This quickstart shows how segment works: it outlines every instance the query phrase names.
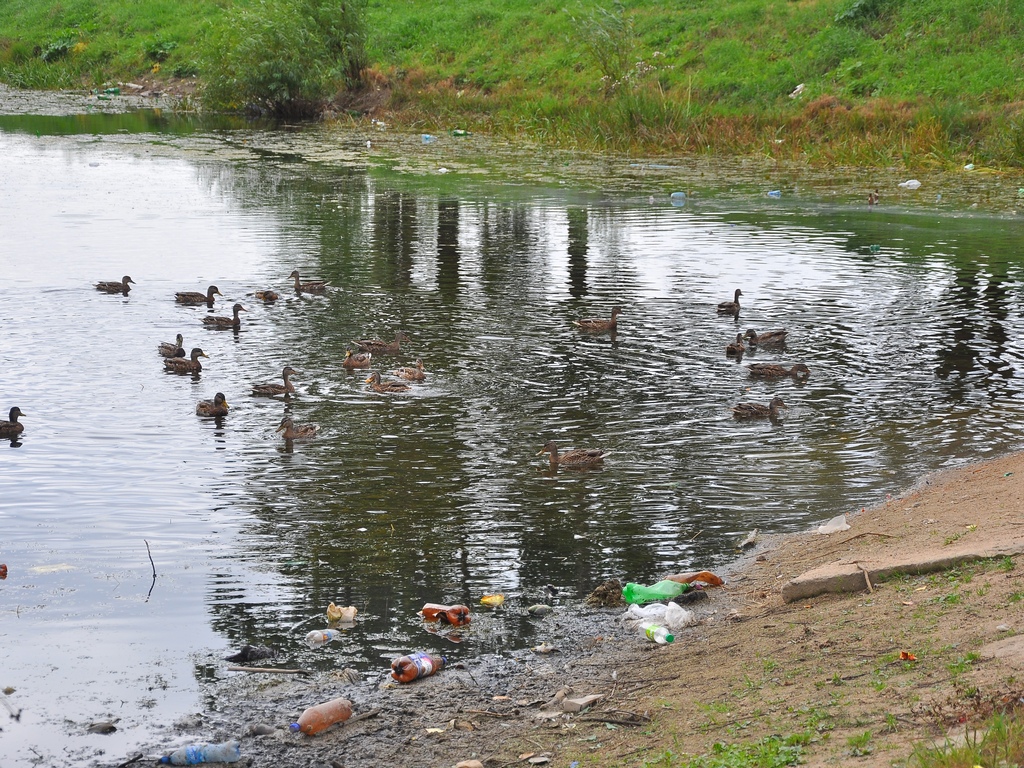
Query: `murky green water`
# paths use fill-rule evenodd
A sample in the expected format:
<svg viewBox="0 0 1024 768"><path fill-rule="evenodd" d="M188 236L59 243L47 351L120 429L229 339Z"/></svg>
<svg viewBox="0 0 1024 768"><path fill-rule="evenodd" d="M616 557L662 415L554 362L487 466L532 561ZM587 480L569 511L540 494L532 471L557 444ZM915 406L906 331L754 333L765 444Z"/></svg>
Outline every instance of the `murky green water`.
<svg viewBox="0 0 1024 768"><path fill-rule="evenodd" d="M1022 224L986 178L909 196L883 184L882 206L868 210L857 183L837 177L833 194L805 192L799 175L703 161L657 163L551 155L468 139L312 130L240 130L148 120L104 131L84 117L75 131L22 116L0 118L0 270L3 280L0 410L21 407L26 432L0 452L0 559L11 571L0 587L3 678L23 718L2 725L0 764L60 764L64 753L111 762L182 715L200 708L197 678L224 672L215 660L246 643L273 645L290 664L382 670L400 652L439 649L456 656L515 649L543 640L519 613L554 584L562 602L577 601L604 578L649 582L667 571L722 567L746 531L793 532L899 492L926 472L1021 447ZM399 355L374 361L381 372L422 359L428 379L408 394L378 395L340 365L351 339L392 336L400 328L412 338ZM478 615L460 641L427 632L415 612L425 601L476 603L491 591L509 595L504 612ZM239 333L205 330L206 308L176 306L173 293L213 285L223 292L212 314L228 314L235 300L247 307ZM313 653L300 642L330 602L359 607L359 621L340 641ZM550 473L538 449L551 438L568 447L600 447L614 452L597 471ZM210 355L198 377L166 375L155 345L178 334ZM723 349L739 330L783 328L791 332L787 350L727 360ZM766 402L777 393L789 404L779 424L734 422L729 409L738 401ZM752 380L747 362L810 365L808 382ZM284 364L301 371L292 401L251 397L250 385L278 380ZM571 320L609 314L613 304L624 307L616 337L580 335ZM273 430L285 413L322 427L316 440L286 445ZM294 269L337 286L324 297L295 296L286 277ZM220 423L195 417L195 403L226 394L231 414ZM91 284L127 274L138 283L128 297L99 294ZM82 733L85 722L121 716L121 731L104 737ZM739 321L714 311L739 286L745 295ZM271 286L283 299L264 306L251 293ZM687 189L686 205L672 205L670 191Z"/></svg>

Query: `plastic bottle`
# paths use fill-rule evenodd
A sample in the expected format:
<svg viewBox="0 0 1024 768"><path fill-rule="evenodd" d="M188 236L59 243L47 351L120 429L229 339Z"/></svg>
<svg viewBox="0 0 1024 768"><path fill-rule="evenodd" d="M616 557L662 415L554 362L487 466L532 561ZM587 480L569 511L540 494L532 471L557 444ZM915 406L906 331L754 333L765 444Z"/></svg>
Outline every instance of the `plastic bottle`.
<svg viewBox="0 0 1024 768"><path fill-rule="evenodd" d="M645 622L640 625L641 632L650 640L659 644L668 644L674 642L674 635L667 629L652 622Z"/></svg>
<svg viewBox="0 0 1024 768"><path fill-rule="evenodd" d="M391 665L392 669L391 676L399 682L411 682L420 678L429 676L444 668L448 662L445 656L433 656L424 652L417 652L394 660Z"/></svg>
<svg viewBox="0 0 1024 768"><path fill-rule="evenodd" d="M777 199L781 198L781 190L773 190L766 193L769 198Z"/></svg>
<svg viewBox="0 0 1024 768"><path fill-rule="evenodd" d="M451 131L451 135L457 137L464 137L470 135L470 133L468 130L460 129L454 129Z"/></svg>
<svg viewBox="0 0 1024 768"><path fill-rule="evenodd" d="M319 733L334 724L348 719L352 713L352 702L344 698L338 698L327 702L307 708L300 716L297 721L289 726L292 731L299 731L310 736Z"/></svg>
<svg viewBox="0 0 1024 768"><path fill-rule="evenodd" d="M341 632L335 629L324 629L322 630L315 630L308 633L305 638L305 642L311 649L315 649L321 647L330 642L334 639L340 636Z"/></svg>
<svg viewBox="0 0 1024 768"><path fill-rule="evenodd" d="M449 606L433 603L426 603L420 612L426 620L439 620L457 626L461 626L470 622L470 612L467 606L459 604Z"/></svg>
<svg viewBox="0 0 1024 768"><path fill-rule="evenodd" d="M159 762L164 764L183 765L193 765L208 762L235 762L241 758L239 741L233 740L215 744L191 745L177 749L168 756L161 757Z"/></svg>
<svg viewBox="0 0 1024 768"><path fill-rule="evenodd" d="M687 583L682 583L666 579L649 586L633 583L627 583L623 589L623 597L627 603L641 604L659 600L669 600L689 590L692 586Z"/></svg>
<svg viewBox="0 0 1024 768"><path fill-rule="evenodd" d="M430 134L425 133L421 135L421 143L426 144L432 143L436 141L436 137Z"/></svg>

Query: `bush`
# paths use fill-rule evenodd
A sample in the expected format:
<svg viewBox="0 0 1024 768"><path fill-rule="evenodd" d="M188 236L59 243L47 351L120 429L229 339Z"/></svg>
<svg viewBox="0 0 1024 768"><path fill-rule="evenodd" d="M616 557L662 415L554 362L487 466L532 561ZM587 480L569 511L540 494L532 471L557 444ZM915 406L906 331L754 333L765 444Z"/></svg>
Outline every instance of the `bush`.
<svg viewBox="0 0 1024 768"><path fill-rule="evenodd" d="M355 85L366 64L362 23L362 7L357 0L264 0L251 7L236 7L212 33L202 68L207 78L203 95L207 106L217 109L244 110L283 116L308 116L316 114L340 88Z"/></svg>

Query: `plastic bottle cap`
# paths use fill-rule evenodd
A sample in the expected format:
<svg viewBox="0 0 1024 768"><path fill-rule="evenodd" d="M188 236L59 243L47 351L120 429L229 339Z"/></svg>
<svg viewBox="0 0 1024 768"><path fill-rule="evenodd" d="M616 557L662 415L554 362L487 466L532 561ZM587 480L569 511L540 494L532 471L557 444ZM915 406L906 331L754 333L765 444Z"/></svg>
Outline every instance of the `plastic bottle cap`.
<svg viewBox="0 0 1024 768"><path fill-rule="evenodd" d="M667 643L671 643L674 642L674 635L672 634L667 634L663 637Z"/></svg>
<svg viewBox="0 0 1024 768"><path fill-rule="evenodd" d="M302 728L301 727L299 723L295 722L295 723L290 724L289 729L293 731L298 731Z"/></svg>

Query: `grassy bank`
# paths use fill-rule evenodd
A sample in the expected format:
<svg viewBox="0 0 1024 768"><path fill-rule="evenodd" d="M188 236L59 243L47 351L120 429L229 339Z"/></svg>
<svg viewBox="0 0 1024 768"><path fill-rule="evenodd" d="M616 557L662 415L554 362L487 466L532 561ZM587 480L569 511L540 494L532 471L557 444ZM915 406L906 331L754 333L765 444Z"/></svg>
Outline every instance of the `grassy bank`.
<svg viewBox="0 0 1024 768"><path fill-rule="evenodd" d="M430 128L454 125L502 134L521 134L564 145L625 151L712 152L806 159L823 164L962 166L965 162L1009 168L1024 168L1024 0L710 0L704 3L490 0L333 3L359 17L358 32L332 30L334 45L314 45L324 26L282 28L282 20L312 13L280 13L281 5L303 8L329 5L321 0L185 0L177 3L166 0L8 0L0 17L0 80L12 85L47 88L93 87L146 75L190 77L219 85L209 103L241 108L254 99L245 82L289 97L299 92L306 105L357 86L364 92L344 95L337 104L354 112L368 103L391 112L388 119ZM359 35L361 80L337 61L339 46Z"/></svg>

